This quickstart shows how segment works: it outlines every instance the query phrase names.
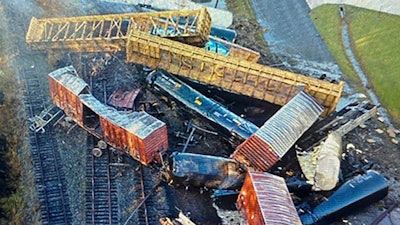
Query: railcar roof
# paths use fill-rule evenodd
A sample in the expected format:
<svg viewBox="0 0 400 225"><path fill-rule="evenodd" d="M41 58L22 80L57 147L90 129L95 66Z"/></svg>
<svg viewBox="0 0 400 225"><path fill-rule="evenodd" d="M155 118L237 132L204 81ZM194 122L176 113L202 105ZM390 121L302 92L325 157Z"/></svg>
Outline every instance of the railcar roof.
<svg viewBox="0 0 400 225"><path fill-rule="evenodd" d="M60 83L66 88L76 95L79 95L83 90L88 88L88 84L81 78L76 75L77 73L74 67L72 66L66 66L68 67L61 68L50 73L49 76Z"/></svg>
<svg viewBox="0 0 400 225"><path fill-rule="evenodd" d="M128 131L143 139L150 135L153 131L158 129L165 125L165 123L144 112L120 112L113 108L105 105L98 100L91 94L81 94L79 96L83 103L101 117L102 117L119 127Z"/></svg>

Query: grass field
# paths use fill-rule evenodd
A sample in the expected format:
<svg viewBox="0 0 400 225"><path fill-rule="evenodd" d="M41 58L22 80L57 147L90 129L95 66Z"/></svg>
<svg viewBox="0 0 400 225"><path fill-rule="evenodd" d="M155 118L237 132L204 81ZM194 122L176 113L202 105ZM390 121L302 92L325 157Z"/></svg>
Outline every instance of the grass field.
<svg viewBox="0 0 400 225"><path fill-rule="evenodd" d="M396 89L400 87L400 53L400 41L399 37L400 31L400 16L381 13L375 11L348 6L345 6L346 14L346 20L349 24L350 34L352 38L352 45L359 62L378 96L381 103L388 111L391 116L398 124L400 121L400 92ZM311 16L315 24L342 70L346 74L350 81L357 89L361 90L361 82L352 68L350 63L346 57L342 43L341 36L341 24L337 5L323 5L312 10Z"/></svg>
<svg viewBox="0 0 400 225"><path fill-rule="evenodd" d="M256 15L251 7L249 0L230 0L226 2L228 10L232 12L234 16L234 18L246 18L252 21L257 21ZM260 43L264 43L264 47L268 47L264 39L263 33L262 31L258 31L257 30L256 35L258 41L259 39Z"/></svg>

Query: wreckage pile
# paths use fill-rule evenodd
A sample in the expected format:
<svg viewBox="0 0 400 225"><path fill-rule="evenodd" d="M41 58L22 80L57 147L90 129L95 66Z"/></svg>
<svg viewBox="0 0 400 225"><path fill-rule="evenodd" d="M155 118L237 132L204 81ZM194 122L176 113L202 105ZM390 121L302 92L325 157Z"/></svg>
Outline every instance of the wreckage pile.
<svg viewBox="0 0 400 225"><path fill-rule="evenodd" d="M382 176L375 172L369 171L343 184L330 199L340 198L342 192L361 193L342 205L331 206L323 203L310 211L301 207L295 208L289 193L307 187L314 191L330 191L338 186L342 148L341 137L376 114L376 108L367 103L349 105L340 112L332 114L340 97L344 83L335 84L257 64L259 54L215 37L210 38L211 25L209 15L205 9L190 11L182 11L119 16L85 17L62 19L32 19L26 41L35 49L47 49L82 52L126 51L126 61L137 64L136 75L107 73L109 67L122 64L116 54L108 53L92 60L90 70L79 69L69 75L84 77L91 90L85 84L78 93L66 94L66 90L74 90L76 82L61 83L62 87L50 89L54 103L83 128L94 131L98 128L97 136L146 165L149 158L162 163L163 158L158 155L176 150L182 152L173 154L162 164L164 177L168 182L196 186L209 189L241 189L237 199L238 207L244 211L249 224L274 224L273 218L285 211L285 224L310 224L342 215L344 208L383 198L387 194L388 184ZM263 100L283 106L260 127L237 115L222 104L191 88L176 75L231 92ZM212 122L207 128L188 122L188 132L177 133L181 127L165 120L167 110L175 110L176 104L181 104ZM297 157L304 175L299 177L297 186L269 173L275 170L274 166L285 161L285 155L296 145ZM155 133L157 129L148 130L148 135L155 135L160 138L152 138L138 149L141 136L135 125L126 123L126 118L132 118L140 110L145 124L150 120L162 127L166 124L169 132ZM231 148L196 154L184 152L208 135L217 135L231 143ZM124 142L114 136L121 133L123 129L135 134ZM172 136L184 138L185 142L179 147L173 145ZM108 116L108 106L100 104L111 105L123 112ZM158 70L149 74L146 67L162 69L167 71ZM89 96L94 96L104 101L88 100ZM124 75L132 80L121 84ZM201 132L201 138L195 138L195 131ZM165 146L167 138L170 143L168 152ZM118 127L110 129L113 133L106 133L111 126ZM270 207L277 207L278 211L271 211ZM90 106L90 102L96 102L96 107ZM321 119L321 115L326 117L330 115L329 119ZM77 97L83 104L77 104ZM161 102L154 96L160 96ZM82 110L75 107L81 105ZM269 196L274 196L273 202ZM209 46L204 48L195 46ZM60 65L66 63L61 60Z"/></svg>

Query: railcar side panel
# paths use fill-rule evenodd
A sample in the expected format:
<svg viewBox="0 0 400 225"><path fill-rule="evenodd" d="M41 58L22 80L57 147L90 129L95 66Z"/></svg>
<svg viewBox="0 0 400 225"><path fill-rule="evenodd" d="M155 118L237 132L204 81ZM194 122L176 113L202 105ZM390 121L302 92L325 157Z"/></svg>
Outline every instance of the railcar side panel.
<svg viewBox="0 0 400 225"><path fill-rule="evenodd" d="M55 105L64 110L67 116L71 117L73 120L81 126L83 126L83 106L81 101L78 95L82 93L88 93L88 87L86 83L80 78L74 75L76 72L72 65L55 71L49 74L48 79L49 85L50 95Z"/></svg>
<svg viewBox="0 0 400 225"><path fill-rule="evenodd" d="M245 179L237 200L237 205L238 209L244 211L249 225L257 225L261 224L270 225L274 224L289 225L301 225L301 222L292 200L284 179L278 176L264 172L247 172Z"/></svg>

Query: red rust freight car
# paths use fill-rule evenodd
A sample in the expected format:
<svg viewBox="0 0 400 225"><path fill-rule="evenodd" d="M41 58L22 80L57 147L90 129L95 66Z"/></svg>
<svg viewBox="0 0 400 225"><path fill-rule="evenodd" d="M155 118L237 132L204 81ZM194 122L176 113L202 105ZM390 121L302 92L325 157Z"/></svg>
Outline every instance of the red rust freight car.
<svg viewBox="0 0 400 225"><path fill-rule="evenodd" d="M71 65L57 70L49 74L48 78L51 97L55 105L65 111L66 115L70 117L79 125L90 133L103 140L112 146L130 155L145 165L149 164L153 160L160 161L160 155L167 150L168 146L167 128L165 123L144 112L136 112L124 113L120 112L115 109L105 105L96 99L90 92L87 83L76 75L76 71Z"/></svg>
<svg viewBox="0 0 400 225"><path fill-rule="evenodd" d="M284 179L278 176L264 172L247 172L245 179L237 200L237 205L238 209L244 212L246 216L249 225L300 225L302 224L294 205Z"/></svg>
<svg viewBox="0 0 400 225"><path fill-rule="evenodd" d="M316 121L323 111L324 109L312 96L303 91L301 91L268 120L251 136L236 148L235 152L230 157L247 166L248 167L258 171L266 171L282 158L293 145L301 136Z"/></svg>

